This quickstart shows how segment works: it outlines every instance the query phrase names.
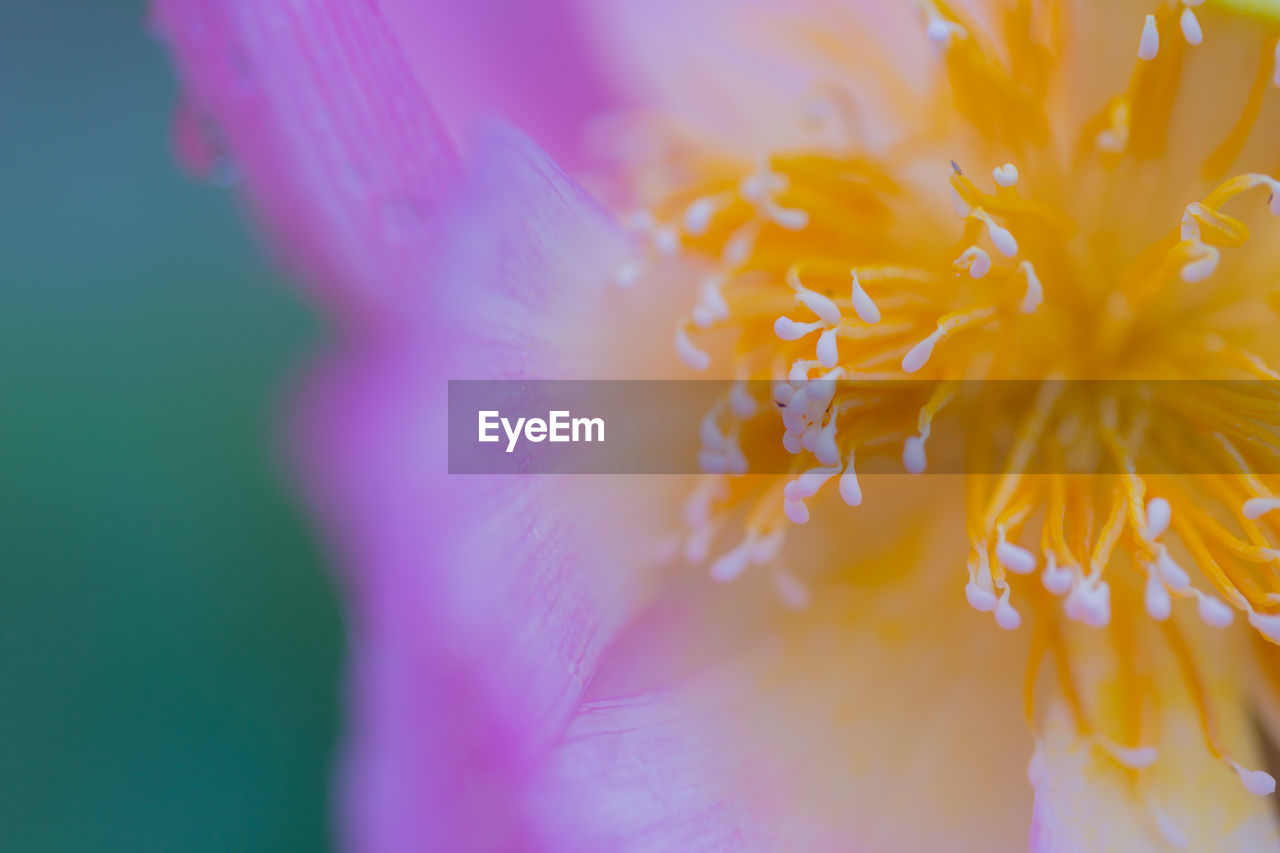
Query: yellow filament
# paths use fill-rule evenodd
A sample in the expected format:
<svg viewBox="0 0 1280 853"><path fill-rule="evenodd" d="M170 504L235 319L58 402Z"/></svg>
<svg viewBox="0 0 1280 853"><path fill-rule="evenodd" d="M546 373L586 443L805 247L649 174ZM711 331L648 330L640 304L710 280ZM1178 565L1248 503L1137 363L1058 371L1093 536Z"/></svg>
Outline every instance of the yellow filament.
<svg viewBox="0 0 1280 853"><path fill-rule="evenodd" d="M1265 94L1271 85L1276 62L1275 53L1277 40L1273 37L1267 43L1243 110L1236 124L1204 163L1203 172L1207 179L1217 179L1236 161L1244 147L1260 114Z"/></svg>

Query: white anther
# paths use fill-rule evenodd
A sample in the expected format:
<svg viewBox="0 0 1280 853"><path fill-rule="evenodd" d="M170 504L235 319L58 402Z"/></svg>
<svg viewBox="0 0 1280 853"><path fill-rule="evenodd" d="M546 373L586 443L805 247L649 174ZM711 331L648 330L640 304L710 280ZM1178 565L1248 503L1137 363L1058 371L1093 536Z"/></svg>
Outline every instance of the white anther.
<svg viewBox="0 0 1280 853"><path fill-rule="evenodd" d="M775 588L780 600L790 609L799 611L807 609L812 603L812 595L809 589L797 578L783 567L779 566L774 568L772 575Z"/></svg>
<svg viewBox="0 0 1280 853"><path fill-rule="evenodd" d="M1172 590L1179 591L1187 589L1191 583L1189 575L1168 553L1163 547L1155 562L1160 575L1166 585Z"/></svg>
<svg viewBox="0 0 1280 853"><path fill-rule="evenodd" d="M808 427L808 421L800 423L793 423L787 424L785 428L782 442L785 449L793 455L801 453L804 449L803 444L803 436L804 432Z"/></svg>
<svg viewBox="0 0 1280 853"><path fill-rule="evenodd" d="M1265 637L1273 642L1280 643L1280 614L1261 614L1249 608L1248 622Z"/></svg>
<svg viewBox="0 0 1280 853"><path fill-rule="evenodd" d="M1159 47L1159 35L1154 14L1147 14L1144 24L1137 53L1138 59L1145 61L1150 61L1158 55Z"/></svg>
<svg viewBox="0 0 1280 853"><path fill-rule="evenodd" d="M713 489L705 487L700 487L692 493L684 505L682 512L682 518L687 526L694 528L700 528L709 523L711 516L711 503L715 495ZM712 482L708 480L704 482Z"/></svg>
<svg viewBox="0 0 1280 853"><path fill-rule="evenodd" d="M813 420L808 415L809 395L807 384L793 395L786 408L782 410L783 420L786 429L794 432L798 435L803 434L808 428Z"/></svg>
<svg viewBox="0 0 1280 853"><path fill-rule="evenodd" d="M1069 567L1058 566L1052 552L1047 552L1046 557L1046 565L1041 575L1041 581L1046 590L1057 596L1065 595L1070 589L1074 578L1074 573Z"/></svg>
<svg viewBox="0 0 1280 853"><path fill-rule="evenodd" d="M773 382L772 389L772 398L776 404L783 407L787 406L790 400L795 395L797 388L788 382L782 381Z"/></svg>
<svg viewBox="0 0 1280 853"><path fill-rule="evenodd" d="M1024 575L1034 572L1037 562L1033 553L1026 548L1007 541L1001 538L996 547L996 558L1008 571Z"/></svg>
<svg viewBox="0 0 1280 853"><path fill-rule="evenodd" d="M815 451L816 444L820 434L821 426L817 423L811 421L802 434L802 447L811 453Z"/></svg>
<svg viewBox="0 0 1280 853"><path fill-rule="evenodd" d="M767 201L764 205L765 212L774 223L787 230L794 231L800 231L807 227L809 220L809 214L803 209L783 207Z"/></svg>
<svg viewBox="0 0 1280 853"><path fill-rule="evenodd" d="M1020 311L1024 314L1033 314L1043 301L1043 288L1036 272L1030 261L1024 259L1019 265L1019 270L1024 276L1026 283L1026 288L1023 299L1020 305Z"/></svg>
<svg viewBox="0 0 1280 853"><path fill-rule="evenodd" d="M820 432L816 440L812 451L820 463L827 466L838 466L840 462L838 445L836 439L836 419L833 415Z"/></svg>
<svg viewBox="0 0 1280 853"><path fill-rule="evenodd" d="M912 474L919 474L925 471L927 464L925 449L925 436L920 435L907 438L904 443L902 458L904 469Z"/></svg>
<svg viewBox="0 0 1280 853"><path fill-rule="evenodd" d="M1018 180L1019 176L1017 168L1011 163L1006 163L993 170L993 180L999 187L1006 188L1015 186Z"/></svg>
<svg viewBox="0 0 1280 853"><path fill-rule="evenodd" d="M799 454L803 449L800 434L794 431L789 430L784 433L782 441L785 450L792 455Z"/></svg>
<svg viewBox="0 0 1280 853"><path fill-rule="evenodd" d="M736 436L729 436L727 439L727 445L724 452L728 463L727 468L727 473L736 474L745 474L748 469L748 462L737 440Z"/></svg>
<svg viewBox="0 0 1280 853"><path fill-rule="evenodd" d="M717 203L715 199L710 197L704 197L696 200L687 207L684 216L684 224L686 232L692 236L700 236L705 234L716 211Z"/></svg>
<svg viewBox="0 0 1280 853"><path fill-rule="evenodd" d="M784 491L784 497L789 500L803 500L811 497L817 493L827 481L841 472L841 468L838 466L813 468L801 473L798 478L790 483Z"/></svg>
<svg viewBox="0 0 1280 853"><path fill-rule="evenodd" d="M851 270L852 281L851 300L859 319L868 324L877 324L881 318L881 314L877 306L861 286L856 270Z"/></svg>
<svg viewBox="0 0 1280 853"><path fill-rule="evenodd" d="M730 314L730 309L721 292L722 280L719 275L710 275L703 279L701 288L702 302L711 312L716 319L727 319Z"/></svg>
<svg viewBox="0 0 1280 853"><path fill-rule="evenodd" d="M1149 567L1144 596L1144 602L1146 610L1153 620L1161 621L1168 619L1171 613L1172 602L1168 591L1154 567Z"/></svg>
<svg viewBox="0 0 1280 853"><path fill-rule="evenodd" d="M757 402L748 390L746 383L742 380L737 380L731 387L729 397L730 408L734 414L741 418L748 418L755 414L757 407Z"/></svg>
<svg viewBox="0 0 1280 853"><path fill-rule="evenodd" d="M1158 539L1168 528L1171 520L1171 507L1167 499L1160 497L1154 497L1146 505L1146 528L1145 535L1150 540Z"/></svg>
<svg viewBox="0 0 1280 853"><path fill-rule="evenodd" d="M858 507L862 501L862 493L855 469L854 451L851 450L839 482L839 492L846 504L852 507Z"/></svg>
<svg viewBox="0 0 1280 853"><path fill-rule="evenodd" d="M722 452L702 450L697 454L697 460L700 470L709 474L730 474L731 462L728 456Z"/></svg>
<svg viewBox="0 0 1280 853"><path fill-rule="evenodd" d="M1199 222L1196 216L1197 213L1203 214L1205 209L1201 202L1192 202L1185 207L1180 223L1180 236L1183 241L1201 241L1201 231Z"/></svg>
<svg viewBox="0 0 1280 853"><path fill-rule="evenodd" d="M1276 780L1267 772L1260 770L1251 770L1232 760L1228 759L1231 766L1235 771L1248 792L1257 796L1266 796L1275 792L1276 786Z"/></svg>
<svg viewBox="0 0 1280 853"><path fill-rule="evenodd" d="M815 432L810 443L816 443L817 437L816 429L823 423L832 395L829 390L835 386L831 383L824 383L820 385L814 385L805 389L806 406L803 412L803 419L814 426ZM820 377L813 382L822 382ZM814 450L812 446L806 449Z"/></svg>
<svg viewBox="0 0 1280 853"><path fill-rule="evenodd" d="M1010 231L996 223L986 212L979 209L974 211L973 215L985 224L992 242L1001 254L1011 258L1018 254L1018 243Z"/></svg>
<svg viewBox="0 0 1280 853"><path fill-rule="evenodd" d="M1280 87L1280 40L1278 40L1275 47L1275 65L1273 73L1273 84L1278 87Z"/></svg>
<svg viewBox="0 0 1280 853"><path fill-rule="evenodd" d="M1268 187L1269 192L1269 210L1274 215L1280 216L1280 181L1267 175L1258 173L1248 173L1240 177L1246 180L1245 189L1251 189L1262 186Z"/></svg>
<svg viewBox="0 0 1280 853"><path fill-rule="evenodd" d="M929 41L942 50L948 49L954 38L964 38L968 32L958 23L946 20L935 14L931 14L926 27L926 35Z"/></svg>
<svg viewBox="0 0 1280 853"><path fill-rule="evenodd" d="M988 229L992 240L997 249L1005 256L1012 258L1018 254L1018 244L1011 232L1007 229L988 221Z"/></svg>
<svg viewBox="0 0 1280 853"><path fill-rule="evenodd" d="M1188 283L1198 283L1207 279L1217 270L1221 257L1220 252L1216 247L1201 243L1199 247L1200 251L1199 257L1183 265L1181 272L1182 279Z"/></svg>
<svg viewBox="0 0 1280 853"><path fill-rule="evenodd" d="M793 418L784 418L784 430L783 443L784 447L794 454L800 453L803 449L803 433L810 427L807 419L791 417Z"/></svg>
<svg viewBox="0 0 1280 853"><path fill-rule="evenodd" d="M1122 765L1131 769L1143 769L1153 766L1158 759L1158 750L1151 746L1126 747L1119 744L1102 734L1095 734L1093 738L1096 744L1115 760Z"/></svg>
<svg viewBox="0 0 1280 853"><path fill-rule="evenodd" d="M839 308L832 300L824 295L811 290L801 288L796 294L796 299L807 307L825 323L832 325L836 325L840 323L842 316Z"/></svg>
<svg viewBox="0 0 1280 853"><path fill-rule="evenodd" d="M825 368L835 367L839 360L837 341L838 327L831 327L823 332L819 337L816 349L817 360Z"/></svg>
<svg viewBox="0 0 1280 853"><path fill-rule="evenodd" d="M997 607L997 599L993 592L982 588L975 581L971 580L966 585L965 591L968 603L976 610L980 612L991 612Z"/></svg>
<svg viewBox="0 0 1280 853"><path fill-rule="evenodd" d="M967 269L971 278L978 279L982 278L990 271L991 265L990 257L986 251L976 246L971 246L963 251L956 262L963 269Z"/></svg>
<svg viewBox="0 0 1280 853"><path fill-rule="evenodd" d="M762 159L757 166L756 171L743 177L739 183L739 192L745 200L755 203L764 201L772 194L785 190L789 184L787 178L783 175L773 172L767 159Z"/></svg>
<svg viewBox="0 0 1280 853"><path fill-rule="evenodd" d="M931 42L940 47L945 47L949 45L951 37L951 31L945 20L937 17L932 17L929 21L926 27L926 36Z"/></svg>
<svg viewBox="0 0 1280 853"><path fill-rule="evenodd" d="M744 572L750 560L752 551L752 541L748 538L731 550L715 560L710 567L710 576L717 582L726 583L736 579Z"/></svg>
<svg viewBox="0 0 1280 853"><path fill-rule="evenodd" d="M677 353L682 361L689 367L695 370L706 370L710 365L711 360L709 354L699 349L693 344L684 328L678 328L675 335L675 345Z"/></svg>
<svg viewBox="0 0 1280 853"><path fill-rule="evenodd" d="M766 564L772 562L777 556L785 541L785 529L779 529L771 533L761 536L753 534L747 538L750 544L750 557L752 562L756 564Z"/></svg>
<svg viewBox="0 0 1280 853"><path fill-rule="evenodd" d="M774 327L775 335L785 341L795 341L823 327L823 323L819 321L803 323L781 315L775 322Z"/></svg>
<svg viewBox="0 0 1280 853"><path fill-rule="evenodd" d="M784 499L783 507L786 517L792 522L799 525L807 523L810 517L810 513L806 504L801 500L790 500Z"/></svg>
<svg viewBox="0 0 1280 853"><path fill-rule="evenodd" d="M614 280L617 285L624 288L632 286L638 279L642 272L642 267L637 261L627 261L620 266L615 272Z"/></svg>
<svg viewBox="0 0 1280 853"><path fill-rule="evenodd" d="M1229 605L1215 597L1196 591L1198 599L1197 611L1200 618L1204 623L1212 627L1225 628L1234 622L1234 612Z"/></svg>
<svg viewBox="0 0 1280 853"><path fill-rule="evenodd" d="M1092 627L1103 628L1110 622L1110 586L1103 580L1084 579L1074 586L1064 602L1064 610L1068 617Z"/></svg>
<svg viewBox="0 0 1280 853"><path fill-rule="evenodd" d="M1095 142L1098 149L1104 151L1114 153L1123 153L1127 145L1127 134L1116 128L1108 128L1098 132Z"/></svg>
<svg viewBox="0 0 1280 853"><path fill-rule="evenodd" d="M703 304L697 304L693 309L690 316L695 326L701 329L709 328L715 322L715 318L709 308Z"/></svg>
<svg viewBox="0 0 1280 853"><path fill-rule="evenodd" d="M809 402L807 411L819 414L826 410L834 396L837 387L836 382L846 373L842 367L837 367L806 383L805 392ZM817 365L817 361L810 364Z"/></svg>
<svg viewBox="0 0 1280 853"><path fill-rule="evenodd" d="M970 605L980 612L990 612L994 610L997 604L986 551L984 548L977 551L978 562L977 567L971 570L969 582L966 586L966 597Z"/></svg>
<svg viewBox="0 0 1280 853"><path fill-rule="evenodd" d="M732 267L740 266L749 258L758 235L759 225L755 221L746 223L735 230L726 242L722 250L722 258L725 263Z"/></svg>
<svg viewBox="0 0 1280 853"><path fill-rule="evenodd" d="M663 256L673 256L679 250L679 236L674 226L666 225L653 230L653 241L655 249Z"/></svg>
<svg viewBox="0 0 1280 853"><path fill-rule="evenodd" d="M696 494L685 506L685 523L690 527L690 542L695 538L700 538L709 541L716 532L716 526L710 514L710 497L698 501ZM689 555L689 550L686 546L686 554L691 562L700 562L702 558ZM699 552L705 557L705 549Z"/></svg>
<svg viewBox="0 0 1280 853"><path fill-rule="evenodd" d="M912 374L923 368L930 358L937 343L942 338L942 330L938 329L910 349L903 358L901 364L902 370L908 374Z"/></svg>
<svg viewBox="0 0 1280 853"><path fill-rule="evenodd" d="M1202 43L1203 36L1200 24L1194 12L1190 6L1185 6L1181 15L1180 20L1182 32L1187 43L1194 46Z"/></svg>
<svg viewBox="0 0 1280 853"><path fill-rule="evenodd" d="M831 418L825 426L815 419L805 432L803 438L803 443L806 450L815 455L823 465L839 465L838 451L834 449L835 433L834 418Z"/></svg>
<svg viewBox="0 0 1280 853"><path fill-rule="evenodd" d="M1016 630L1021 624L1021 617L1017 610L1009 603L1010 590L1007 586L998 600L995 610L995 619L999 627L1005 630Z"/></svg>
<svg viewBox="0 0 1280 853"><path fill-rule="evenodd" d="M1264 514L1276 509L1280 509L1280 498L1268 497L1255 497L1245 501L1242 507L1242 513L1247 519L1255 520Z"/></svg>
<svg viewBox="0 0 1280 853"><path fill-rule="evenodd" d="M721 451L725 448L726 442L725 436L721 431L717 419L717 411L713 409L707 413L701 421L699 431L700 441L703 448L710 451Z"/></svg>

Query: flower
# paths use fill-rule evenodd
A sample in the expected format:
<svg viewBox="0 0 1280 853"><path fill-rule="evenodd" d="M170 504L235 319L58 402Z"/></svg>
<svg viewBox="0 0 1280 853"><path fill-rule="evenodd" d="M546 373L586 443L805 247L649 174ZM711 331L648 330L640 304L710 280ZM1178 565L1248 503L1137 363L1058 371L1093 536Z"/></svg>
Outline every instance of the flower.
<svg viewBox="0 0 1280 853"><path fill-rule="evenodd" d="M600 4L521 17L564 63L484 71L458 44L530 44L508 33L485 42L484 27L387 8L400 42L370 2L280 5L163 0L156 8L186 86L185 140L207 138L234 161L277 243L340 321L340 346L301 397L299 455L315 510L343 566L352 623L351 718L340 792L347 843L358 849L766 848L900 850L1049 850L1270 849L1280 844L1257 725L1280 735L1275 689L1280 631L1274 453L1252 421L1274 415L1277 153L1279 55L1272 6L1007 3L967 12L938 2L863 16L837 4ZM689 487L678 478L448 477L444 472L444 378L681 376L676 359L734 382L703 425L705 475ZM922 474L971 393L987 417L965 421L981 442L1012 426L1007 452L964 478ZM623 229L526 137L501 126L473 131L478 105L515 107L613 203L635 208ZM735 475L781 445L793 461L789 478ZM859 481L856 465L887 458L913 473ZM1032 383L1035 393L991 403L992 379ZM413 67L443 108L438 119L396 44L417 45ZM583 138L615 154L602 174L587 167ZM623 104L622 117L588 134L588 117ZM1156 379L1130 395L1104 383ZM905 394L875 383L912 379ZM749 379L774 379L768 400Z"/></svg>

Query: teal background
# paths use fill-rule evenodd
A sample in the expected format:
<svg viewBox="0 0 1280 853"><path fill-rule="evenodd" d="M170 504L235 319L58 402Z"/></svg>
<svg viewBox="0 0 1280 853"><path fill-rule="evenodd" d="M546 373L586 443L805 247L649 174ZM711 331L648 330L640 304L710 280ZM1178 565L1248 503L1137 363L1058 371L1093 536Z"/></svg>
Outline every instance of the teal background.
<svg viewBox="0 0 1280 853"><path fill-rule="evenodd" d="M341 624L329 576L277 459L283 395L322 340L317 320L274 274L241 215L234 193L192 183L175 168L167 139L175 88L162 48L145 33L142 2L9 0L0 20L0 437L0 851L274 851L324 849L328 839L330 766L337 729Z"/></svg>

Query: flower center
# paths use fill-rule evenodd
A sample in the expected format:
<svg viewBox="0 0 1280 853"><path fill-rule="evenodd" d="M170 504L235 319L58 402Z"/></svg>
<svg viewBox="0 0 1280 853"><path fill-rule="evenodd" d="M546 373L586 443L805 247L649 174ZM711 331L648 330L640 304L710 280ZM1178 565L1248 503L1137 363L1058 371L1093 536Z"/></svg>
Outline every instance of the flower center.
<svg viewBox="0 0 1280 853"><path fill-rule="evenodd" d="M967 478L967 600L1008 630L1022 625L1022 597L1040 622L1034 654L1052 656L1080 729L1123 766L1146 767L1157 758L1152 747L1124 746L1104 735L1085 707L1069 657L1060 653L1061 618L1098 628L1110 624L1114 584L1158 622L1202 709L1206 744L1256 793L1275 787L1269 776L1236 764L1217 735L1201 672L1171 615L1175 600L1190 602L1207 625L1226 628L1238 609L1266 639L1280 644L1280 512L1279 453L1255 421L1280 422L1279 377L1258 353L1274 320L1259 263L1275 278L1276 245L1251 241L1246 219L1280 213L1280 182L1260 172L1221 178L1241 158L1269 88L1280 85L1280 44L1269 38L1240 116L1204 155L1203 178L1187 175L1185 208L1164 211L1133 203L1169 177L1162 168L1186 53L1205 38L1192 2L1166 3L1144 21L1131 80L1094 119L1074 128L1047 105L1056 56L1049 25L1021 2L1010 15L1003 53L983 43L975 27L941 3L923 3L924 37L936 47L963 131L953 136L917 128L886 155L850 146L774 153L746 166L730 158L699 156L681 166L699 177L666 194L634 223L654 258L682 255L701 270L693 309L676 328L675 349L691 368L705 370L721 355L738 381L703 421L701 463L708 474L687 505L687 556L699 563L728 538L709 570L718 581L732 580L753 564L773 565L792 526L808 522L811 502L833 492L854 508L864 500L855 462L891 455L911 474L927 470L929 436L945 427L949 407L974 381L1013 380L1044 382L1022 407L1002 461ZM1120 379L1200 379L1194 388L1125 395L1084 383ZM793 461L790 478L738 478L780 442ZM783 599L799 606L809 595L797 578L775 568ZM632 263L618 273L620 284L632 282L642 266ZM769 401L747 379L773 379ZM836 98L823 104L839 120L848 105ZM1193 478L1139 472L1210 472ZM1216 380L1262 380L1223 388ZM1148 440L1158 426L1170 440ZM949 161L957 149L974 161Z"/></svg>

